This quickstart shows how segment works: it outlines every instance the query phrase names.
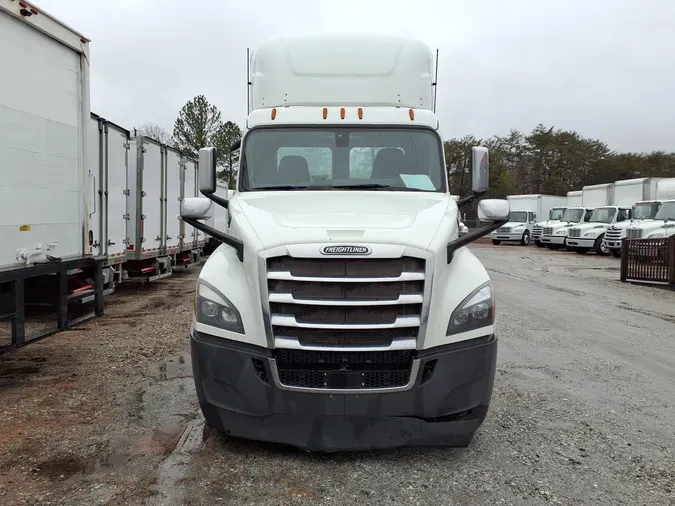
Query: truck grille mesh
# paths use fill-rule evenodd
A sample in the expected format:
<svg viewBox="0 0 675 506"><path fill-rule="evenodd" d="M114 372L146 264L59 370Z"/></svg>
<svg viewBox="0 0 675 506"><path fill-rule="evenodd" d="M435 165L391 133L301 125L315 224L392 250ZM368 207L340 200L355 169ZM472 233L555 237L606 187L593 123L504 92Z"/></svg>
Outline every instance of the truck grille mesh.
<svg viewBox="0 0 675 506"><path fill-rule="evenodd" d="M543 235L548 236L549 236L553 234L553 227L544 227L543 230Z"/></svg>
<svg viewBox="0 0 675 506"><path fill-rule="evenodd" d="M511 227L502 227L498 228L498 233L510 233L511 229Z"/></svg>
<svg viewBox="0 0 675 506"><path fill-rule="evenodd" d="M612 227L607 230L605 234L605 238L606 240L617 241L621 239L621 235L622 231L621 229Z"/></svg>
<svg viewBox="0 0 675 506"><path fill-rule="evenodd" d="M580 236L580 229L572 228L570 228L568 234L570 238L579 238Z"/></svg>
<svg viewBox="0 0 675 506"><path fill-rule="evenodd" d="M629 239L637 239L642 238L642 232L644 232L640 229L632 229L630 228L626 230L626 237Z"/></svg>
<svg viewBox="0 0 675 506"><path fill-rule="evenodd" d="M543 228L544 227L535 225L533 228L532 237L535 238L539 238L543 233Z"/></svg>

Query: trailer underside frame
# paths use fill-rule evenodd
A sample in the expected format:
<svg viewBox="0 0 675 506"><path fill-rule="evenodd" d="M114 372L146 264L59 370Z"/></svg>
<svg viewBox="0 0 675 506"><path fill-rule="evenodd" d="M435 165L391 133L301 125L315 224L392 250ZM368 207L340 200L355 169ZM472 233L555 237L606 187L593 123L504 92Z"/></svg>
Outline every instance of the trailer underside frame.
<svg viewBox="0 0 675 506"><path fill-rule="evenodd" d="M86 321L102 315L104 311L104 288L103 269L106 257L100 256L36 263L30 266L0 272L0 292L2 296L2 303L0 311L0 322L11 322L11 343L0 347L0 354L22 347L69 329ZM46 276L55 276L55 282L50 287L54 287L53 293L49 294L50 303L57 311L57 324L55 328L40 332L30 337L26 336L26 283L41 277L47 286L52 279ZM69 304L87 299L91 300L92 295L94 303L94 312L72 320L69 319L68 308ZM78 282L77 273L88 273L93 281L93 285L80 283L79 287L73 288L73 281Z"/></svg>

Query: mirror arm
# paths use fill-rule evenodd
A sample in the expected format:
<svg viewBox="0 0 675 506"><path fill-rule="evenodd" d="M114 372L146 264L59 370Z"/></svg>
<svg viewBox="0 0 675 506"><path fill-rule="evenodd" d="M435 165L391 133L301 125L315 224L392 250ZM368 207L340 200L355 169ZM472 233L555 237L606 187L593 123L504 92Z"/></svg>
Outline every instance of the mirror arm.
<svg viewBox="0 0 675 506"><path fill-rule="evenodd" d="M242 241L202 223L197 220L190 218L181 218L184 222L205 233L217 239L231 247L236 251L238 259L243 263L244 246Z"/></svg>
<svg viewBox="0 0 675 506"><path fill-rule="evenodd" d="M497 221L487 226L464 235L449 243L447 247L447 264L451 263L455 251L460 248L490 233L508 222L508 218L505 220Z"/></svg>
<svg viewBox="0 0 675 506"><path fill-rule="evenodd" d="M481 191L483 192L475 192L470 195L460 199L456 202L457 205L460 210L464 207L469 204L475 199L486 193L486 191Z"/></svg>
<svg viewBox="0 0 675 506"><path fill-rule="evenodd" d="M219 196L215 195L215 193L202 191L201 193L206 197L217 204L226 209L228 209L229 204L229 200L223 198Z"/></svg>

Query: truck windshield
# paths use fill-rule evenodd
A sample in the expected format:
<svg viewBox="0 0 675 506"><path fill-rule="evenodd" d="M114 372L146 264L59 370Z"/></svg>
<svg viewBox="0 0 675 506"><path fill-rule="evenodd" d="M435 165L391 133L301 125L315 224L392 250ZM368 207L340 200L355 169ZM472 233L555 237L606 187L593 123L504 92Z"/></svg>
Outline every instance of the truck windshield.
<svg viewBox="0 0 675 506"><path fill-rule="evenodd" d="M658 211L661 204L656 202L646 203L636 204L633 210L632 215L634 219L640 220L649 219L653 219Z"/></svg>
<svg viewBox="0 0 675 506"><path fill-rule="evenodd" d="M549 219L552 220L560 220L563 216L565 209L561 208L552 208L550 212Z"/></svg>
<svg viewBox="0 0 675 506"><path fill-rule="evenodd" d="M527 221L527 212L525 211L512 211L511 213L510 211L509 221L511 222L526 223Z"/></svg>
<svg viewBox="0 0 675 506"><path fill-rule="evenodd" d="M446 192L446 179L442 156L441 139L432 130L409 128L377 128L277 127L252 130L245 137L242 149L239 184L239 191L288 190L380 190Z"/></svg>
<svg viewBox="0 0 675 506"><path fill-rule="evenodd" d="M584 209L566 209L562 216L562 221L566 222L579 223L584 215Z"/></svg>
<svg viewBox="0 0 675 506"><path fill-rule="evenodd" d="M611 223L616 213L616 208L596 208L588 221L594 223Z"/></svg>
<svg viewBox="0 0 675 506"><path fill-rule="evenodd" d="M656 214L654 218L657 220L675 220L675 201L670 201L668 202L664 202L661 206L659 210Z"/></svg>

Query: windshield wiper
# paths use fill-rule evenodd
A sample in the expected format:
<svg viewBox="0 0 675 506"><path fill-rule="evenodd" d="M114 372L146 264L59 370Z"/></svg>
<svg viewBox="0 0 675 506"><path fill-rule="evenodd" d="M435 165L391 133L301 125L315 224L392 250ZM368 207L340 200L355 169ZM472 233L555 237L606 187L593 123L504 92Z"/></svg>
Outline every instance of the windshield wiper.
<svg viewBox="0 0 675 506"><path fill-rule="evenodd" d="M303 185L276 185L274 186L267 186L255 187L254 190L269 190L271 191L278 190L282 191L287 190L302 190L309 189L311 186Z"/></svg>
<svg viewBox="0 0 675 506"><path fill-rule="evenodd" d="M399 189L390 185L381 184L373 183L368 184L350 185L338 185L332 186L332 188L341 189L352 189L356 190L365 189L380 189L392 191Z"/></svg>

